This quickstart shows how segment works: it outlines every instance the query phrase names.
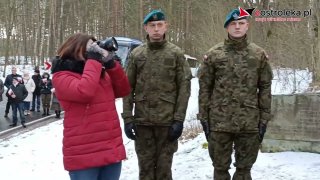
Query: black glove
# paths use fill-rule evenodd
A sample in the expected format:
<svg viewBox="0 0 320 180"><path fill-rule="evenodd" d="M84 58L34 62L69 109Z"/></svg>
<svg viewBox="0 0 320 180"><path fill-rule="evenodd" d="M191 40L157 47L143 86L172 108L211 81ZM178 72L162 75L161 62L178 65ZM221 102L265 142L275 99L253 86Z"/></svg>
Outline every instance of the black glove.
<svg viewBox="0 0 320 180"><path fill-rule="evenodd" d="M115 67L115 61L114 63L113 55L109 54L107 57L103 57L102 59L103 65L105 68L106 69L113 69L111 68Z"/></svg>
<svg viewBox="0 0 320 180"><path fill-rule="evenodd" d="M100 47L99 46L99 45L93 43L89 48L86 53L86 58L89 59L93 59L99 61L103 65L105 69L110 69L114 67L115 65L114 61L113 60L113 53L109 52L107 57L104 57L103 54L105 50Z"/></svg>
<svg viewBox="0 0 320 180"><path fill-rule="evenodd" d="M205 136L208 142L209 132L209 126L208 121L201 121L201 123L203 130L205 134Z"/></svg>
<svg viewBox="0 0 320 180"><path fill-rule="evenodd" d="M97 45L93 45L91 46L90 46L88 50L87 50L85 55L87 59L93 59L99 61L100 63L102 62L102 58L103 56L101 52L101 48Z"/></svg>
<svg viewBox="0 0 320 180"><path fill-rule="evenodd" d="M259 123L259 127L258 125L259 131L259 139L260 143L262 143L264 136L264 135L266 131L267 125L263 123Z"/></svg>
<svg viewBox="0 0 320 180"><path fill-rule="evenodd" d="M124 129L125 129L125 133L128 138L132 140L136 140L137 133L136 126L133 122L129 122L131 123L126 123Z"/></svg>
<svg viewBox="0 0 320 180"><path fill-rule="evenodd" d="M169 132L168 137L169 141L174 141L178 139L181 135L183 130L183 122L181 121L173 121L173 122L169 130Z"/></svg>
<svg viewBox="0 0 320 180"><path fill-rule="evenodd" d="M87 51L86 54L86 59L90 59L97 60L99 62L101 62L102 56L100 53L96 52L91 52Z"/></svg>

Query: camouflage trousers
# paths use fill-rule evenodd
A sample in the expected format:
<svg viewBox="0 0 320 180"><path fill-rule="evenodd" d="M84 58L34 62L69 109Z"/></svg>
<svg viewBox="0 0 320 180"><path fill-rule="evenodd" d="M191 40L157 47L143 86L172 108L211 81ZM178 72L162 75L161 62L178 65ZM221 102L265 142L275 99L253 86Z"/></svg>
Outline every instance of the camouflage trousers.
<svg viewBox="0 0 320 180"><path fill-rule="evenodd" d="M168 135L169 127L159 126L137 126L137 138L135 141L135 150L138 158L139 170L139 180L172 180L172 175L171 170L173 155L178 149L178 142L176 141L172 142L168 141Z"/></svg>
<svg viewBox="0 0 320 180"><path fill-rule="evenodd" d="M230 175L228 171L230 167L232 160L231 156L234 148L235 154L235 161L234 166L236 167L236 171L233 176L232 180L252 180L251 175L251 169L257 158L260 144L259 142L258 133L236 133L214 132L210 132L208 140L208 147L210 156L213 163L214 169L214 180L230 180Z"/></svg>

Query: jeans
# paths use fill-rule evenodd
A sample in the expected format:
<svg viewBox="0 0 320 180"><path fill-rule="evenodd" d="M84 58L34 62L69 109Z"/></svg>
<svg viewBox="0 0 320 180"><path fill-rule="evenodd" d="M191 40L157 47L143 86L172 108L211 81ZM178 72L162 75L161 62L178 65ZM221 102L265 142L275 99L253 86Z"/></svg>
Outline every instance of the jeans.
<svg viewBox="0 0 320 180"><path fill-rule="evenodd" d="M40 95L33 94L33 97L31 109L34 110L35 110L36 107L37 111L41 110L40 109Z"/></svg>
<svg viewBox="0 0 320 180"><path fill-rule="evenodd" d="M25 101L23 102L24 106L24 110L23 108L24 111L29 110L30 110L30 102Z"/></svg>
<svg viewBox="0 0 320 180"><path fill-rule="evenodd" d="M23 113L23 109L24 103L22 102L20 103L11 103L12 108L12 112L13 124L16 124L18 119L17 118L17 112L18 110L20 115L21 121L21 123L24 123L25 121L25 117Z"/></svg>
<svg viewBox="0 0 320 180"><path fill-rule="evenodd" d="M117 163L116 163L104 166L91 168L80 170L69 171L70 180L119 180L120 175L121 171L121 162Z"/></svg>

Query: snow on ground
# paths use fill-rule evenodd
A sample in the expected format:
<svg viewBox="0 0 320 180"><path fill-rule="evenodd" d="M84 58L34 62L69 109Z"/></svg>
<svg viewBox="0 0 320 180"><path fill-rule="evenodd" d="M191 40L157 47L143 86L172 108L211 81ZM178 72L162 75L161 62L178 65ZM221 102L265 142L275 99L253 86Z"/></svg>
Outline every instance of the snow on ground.
<svg viewBox="0 0 320 180"><path fill-rule="evenodd" d="M62 156L62 120L16 136L8 140L0 141L0 174L2 180L18 180L22 179L31 180L69 180L68 172L63 169ZM253 179L258 180L320 180L320 154L297 152L282 152L280 153L259 153L258 159L253 168L252 173ZM179 148L174 157L172 169L173 175L173 179L178 180L201 180L212 179L213 169L212 164L207 151L202 146L205 141L204 135L202 132L199 136L184 143L179 143ZM128 159L123 162L121 180L134 180L138 179L138 168L136 154L135 156L133 141L129 140L124 135L124 140L127 152ZM232 165L229 173L233 174L235 169Z"/></svg>
<svg viewBox="0 0 320 180"><path fill-rule="evenodd" d="M13 137L7 140L0 140L0 176L2 180L18 180L22 179L31 180L69 180L68 172L64 170L62 159L62 141L63 129L62 120L60 120L28 132L17 134ZM254 180L320 180L320 154L297 152L282 152L280 153L260 153L256 162L252 170L252 175ZM207 150L202 146L206 142L203 132L193 139L183 142L179 142L179 148L174 157L172 169L174 180L200 180L213 179L213 170L212 163ZM138 179L138 168L137 159L134 149L134 142L130 140L123 134L124 142L127 153L127 160L123 161L121 180L134 180ZM187 115L187 122L194 122L194 118L198 108L197 103L198 84L197 79L192 79L192 90ZM119 115L122 110L122 101L117 99L116 103ZM234 173L235 169L231 164L230 174Z"/></svg>

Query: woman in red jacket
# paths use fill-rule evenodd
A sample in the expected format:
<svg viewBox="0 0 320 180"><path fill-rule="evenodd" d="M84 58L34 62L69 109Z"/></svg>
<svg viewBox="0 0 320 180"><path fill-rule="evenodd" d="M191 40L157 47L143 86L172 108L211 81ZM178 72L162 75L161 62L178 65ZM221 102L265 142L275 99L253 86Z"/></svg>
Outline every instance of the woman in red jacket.
<svg viewBox="0 0 320 180"><path fill-rule="evenodd" d="M115 98L122 97L128 95L130 91L130 86L127 78L122 68L119 63L114 61L108 56L108 52L97 45L94 37L81 33L77 33L66 40L58 50L58 56L52 62L53 83L57 97L65 111L64 121L63 154L64 167L69 173L71 180L119 180L121 169L121 161L126 158L122 137L120 124L115 104Z"/></svg>

